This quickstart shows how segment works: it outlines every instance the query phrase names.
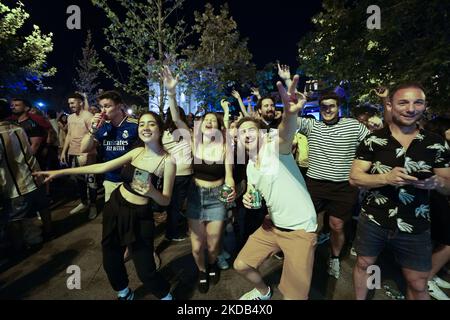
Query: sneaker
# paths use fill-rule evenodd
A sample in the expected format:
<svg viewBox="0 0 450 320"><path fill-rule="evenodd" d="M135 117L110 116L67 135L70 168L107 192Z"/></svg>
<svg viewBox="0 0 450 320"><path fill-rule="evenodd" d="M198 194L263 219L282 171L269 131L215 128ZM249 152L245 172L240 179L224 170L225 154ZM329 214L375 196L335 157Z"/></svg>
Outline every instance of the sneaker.
<svg viewBox="0 0 450 320"><path fill-rule="evenodd" d="M330 276L332 276L337 279L339 279L340 275L340 262L338 258L330 258L329 261L329 266L327 272Z"/></svg>
<svg viewBox="0 0 450 320"><path fill-rule="evenodd" d="M273 255L274 258L278 260L283 260L284 258L284 253L281 251Z"/></svg>
<svg viewBox="0 0 450 320"><path fill-rule="evenodd" d="M179 237L171 238L166 237L166 240L172 242L172 241L175 242L181 242L186 240L188 238L185 236L177 236Z"/></svg>
<svg viewBox="0 0 450 320"><path fill-rule="evenodd" d="M270 300L272 296L272 291L270 287L268 287L268 293L264 295L260 293L260 291L255 288L252 290L246 293L239 298L239 300Z"/></svg>
<svg viewBox="0 0 450 320"><path fill-rule="evenodd" d="M173 295L172 297L171 293L168 293L168 295L161 299L159 300L164 301L169 301L173 300Z"/></svg>
<svg viewBox="0 0 450 320"><path fill-rule="evenodd" d="M117 300L134 300L134 292L130 289L128 289L128 293L123 297L119 296L118 295Z"/></svg>
<svg viewBox="0 0 450 320"><path fill-rule="evenodd" d="M429 281L428 282L428 287L429 295L435 299L438 300L450 300L450 299L438 286L433 280Z"/></svg>
<svg viewBox="0 0 450 320"><path fill-rule="evenodd" d="M207 293L209 289L209 281L208 274L205 272L200 271L199 274L198 285L198 289L200 293Z"/></svg>
<svg viewBox="0 0 450 320"><path fill-rule="evenodd" d="M75 214L82 211L86 210L88 207L88 206L82 203L80 203L80 204L69 212L70 215Z"/></svg>
<svg viewBox="0 0 450 320"><path fill-rule="evenodd" d="M211 284L215 285L216 284L219 282L220 278L220 270L217 265L217 263L215 263L209 266L208 274Z"/></svg>
<svg viewBox="0 0 450 320"><path fill-rule="evenodd" d="M89 210L89 214L88 216L89 220L93 220L97 217L98 211L97 213L97 209L95 205L91 205L93 206L90 206Z"/></svg>
<svg viewBox="0 0 450 320"><path fill-rule="evenodd" d="M320 245L326 242L330 239L330 233L320 233L318 237L317 244Z"/></svg>
<svg viewBox="0 0 450 320"><path fill-rule="evenodd" d="M226 256L222 254L217 257L217 266L222 270L226 270L230 268L230 266L225 257Z"/></svg>
<svg viewBox="0 0 450 320"><path fill-rule="evenodd" d="M441 288L450 289L450 283L444 280L437 276L434 276L432 280L433 281Z"/></svg>

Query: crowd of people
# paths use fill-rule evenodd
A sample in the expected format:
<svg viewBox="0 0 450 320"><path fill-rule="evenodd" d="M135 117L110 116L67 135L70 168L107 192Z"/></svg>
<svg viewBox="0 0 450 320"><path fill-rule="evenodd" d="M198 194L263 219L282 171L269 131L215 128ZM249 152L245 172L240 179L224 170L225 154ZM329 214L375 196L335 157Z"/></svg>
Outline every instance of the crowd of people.
<svg viewBox="0 0 450 320"><path fill-rule="evenodd" d="M139 278L152 294L162 300L171 300L170 284L158 271L159 260L154 251L155 223L152 213L166 211L166 240L177 242L190 238L193 258L198 271L198 291L206 294L210 286L219 282L221 270L229 269L232 256L234 269L255 288L241 296L241 300L269 300L274 292L257 269L272 255L284 260L279 289L285 300L308 300L317 244L323 235L329 233L328 275L336 279L341 277L341 263L344 247L349 244L356 257L353 275L355 299L367 299L368 268L374 265L385 247L392 251L403 273L407 299L449 299L441 288L450 288L450 284L437 275L450 260L450 148L450 120L442 117L423 121L427 105L426 91L418 83L405 83L389 90L385 88L376 91L384 106L383 115L360 112L353 118L339 117L340 97L334 91L322 92L319 99L320 119L300 115L308 98L297 90L299 76L291 77L288 66L279 66L278 96L284 106L282 111L276 110L277 97L260 95L256 87L251 90L258 100L255 109L246 108L238 91L232 93L240 108L240 117L231 117L229 100L222 99L223 113L210 112L186 116L176 97L178 79L167 66L161 72L170 108L164 117L153 112L146 112L137 118L127 115L122 97L115 91L102 92L97 98L98 108L90 107L84 94L74 93L68 97L70 116L49 111L45 116L25 99L17 98L0 102L0 170L2 242L9 243L13 253L53 237L50 205L54 180L62 176L75 176L80 202L70 213L87 212L90 220L98 216L96 202L102 180L104 191L102 249L104 270L119 300L133 300L134 294L128 283L125 260L129 258L133 261ZM223 241L232 232L237 244L234 252L226 252ZM38 214L42 222L42 235L32 222ZM355 216L358 224L352 232L345 232ZM319 215L324 221L319 231Z"/></svg>

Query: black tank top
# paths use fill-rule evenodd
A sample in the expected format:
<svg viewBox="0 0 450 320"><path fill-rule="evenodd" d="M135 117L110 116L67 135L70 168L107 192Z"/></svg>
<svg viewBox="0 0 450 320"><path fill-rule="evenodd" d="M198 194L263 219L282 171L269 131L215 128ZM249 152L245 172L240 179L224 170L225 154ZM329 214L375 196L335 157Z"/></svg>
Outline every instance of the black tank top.
<svg viewBox="0 0 450 320"><path fill-rule="evenodd" d="M194 177L201 180L208 181L216 181L225 178L225 163L218 163L206 164L203 160L198 158L194 156L194 161L193 165Z"/></svg>
<svg viewBox="0 0 450 320"><path fill-rule="evenodd" d="M143 171L148 172L150 177L150 180L154 188L161 191L163 188L163 175L159 176L154 173L151 173L145 170L136 167L130 163L126 164L121 171L121 178L123 182L123 186L124 186L126 190L134 194L142 197L142 195L136 192L131 186L136 169ZM155 170L156 173L161 166L165 161L164 161L167 157L165 155Z"/></svg>

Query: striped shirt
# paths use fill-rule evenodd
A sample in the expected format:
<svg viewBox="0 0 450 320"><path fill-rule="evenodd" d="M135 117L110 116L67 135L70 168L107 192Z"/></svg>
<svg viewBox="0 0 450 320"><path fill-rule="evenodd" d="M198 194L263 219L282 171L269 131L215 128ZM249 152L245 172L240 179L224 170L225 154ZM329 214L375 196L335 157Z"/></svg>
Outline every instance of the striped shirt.
<svg viewBox="0 0 450 320"><path fill-rule="evenodd" d="M299 132L307 136L309 145L309 168L306 176L314 179L338 182L348 181L352 164L358 144L371 132L365 126L354 119L346 118L340 119L338 123L334 125L326 125L325 123L312 119L298 118Z"/></svg>
<svg viewBox="0 0 450 320"><path fill-rule="evenodd" d="M24 129L10 122L0 122L0 190L7 198L12 199L30 193L38 188L31 173L40 169L35 157L32 155L30 145Z"/></svg>
<svg viewBox="0 0 450 320"><path fill-rule="evenodd" d="M165 151L169 153L174 160L176 165L176 176L187 176L193 174L193 160L190 137L190 132L187 131L185 132L179 129L172 134L168 130L164 131L162 139L163 147Z"/></svg>

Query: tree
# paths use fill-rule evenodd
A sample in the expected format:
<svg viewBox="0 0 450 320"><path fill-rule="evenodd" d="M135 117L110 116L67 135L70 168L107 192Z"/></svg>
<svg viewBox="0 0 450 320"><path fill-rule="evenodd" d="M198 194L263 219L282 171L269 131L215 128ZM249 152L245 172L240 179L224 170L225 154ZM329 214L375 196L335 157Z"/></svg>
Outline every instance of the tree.
<svg viewBox="0 0 450 320"><path fill-rule="evenodd" d="M272 92L276 91L276 87L275 85L277 77L276 70L277 66L273 63L267 63L262 70L258 70L256 74L256 84L259 89L262 96L270 95Z"/></svg>
<svg viewBox="0 0 450 320"><path fill-rule="evenodd" d="M0 92L23 90L27 89L27 84L31 84L38 89L45 89L42 80L46 77L53 76L56 72L56 68L50 68L46 65L47 55L53 51L52 32L47 35L43 34L38 26L34 25L31 34L24 36L21 29L30 16L25 10L23 4L19 1L16 8L10 8L0 2L0 72Z"/></svg>
<svg viewBox="0 0 450 320"><path fill-rule="evenodd" d="M95 90L99 84L96 80L97 80L100 73L100 68L102 67L102 63L100 62L98 54L92 44L92 36L90 31L88 31L85 46L82 50L83 57L78 61L78 67L76 67L77 77L74 81L75 86L79 92L82 92L87 94L89 100L89 104L91 105L95 104Z"/></svg>
<svg viewBox="0 0 450 320"><path fill-rule="evenodd" d="M188 84L195 96L200 99L206 104L213 105L217 103L230 87L237 86L247 83L253 79L255 75L255 67L251 62L252 56L247 47L247 39L241 39L236 23L230 15L228 5L224 5L220 8L220 12L216 15L214 7L208 3L203 13L195 12L195 24L193 28L194 33L200 36L198 48L191 46L182 52L188 57L188 67L186 72Z"/></svg>
<svg viewBox="0 0 450 320"><path fill-rule="evenodd" d="M448 1L432 0L426 2L418 0L385 0L376 2L381 9L381 29L368 30L366 23L368 18L367 9L373 2L369 0L354 1L338 0L323 0L323 11L312 19L316 29L299 42L299 60L302 68L311 76L325 80L336 86L343 79L349 80L352 86L353 100L368 99L370 90L381 84L392 86L401 82L410 81L421 82L426 88L433 108L445 108L448 101L450 86L450 23L448 19L450 8Z"/></svg>
<svg viewBox="0 0 450 320"><path fill-rule="evenodd" d="M112 56L117 63L114 73L111 68L102 68L103 72L114 81L115 85L130 94L140 97L143 101L147 101L149 96L156 96L156 92L149 89L151 84L157 83L159 88L159 108L162 113L165 99L163 83L159 75L163 64L176 60L179 50L188 34L184 20L178 17L173 17L174 13L183 6L184 0L143 0L139 1L119 0L114 1L123 8L124 14L116 14L106 0L92 0L93 4L101 8L106 14L111 23L104 31L108 45L103 49Z"/></svg>

